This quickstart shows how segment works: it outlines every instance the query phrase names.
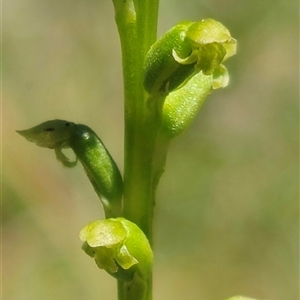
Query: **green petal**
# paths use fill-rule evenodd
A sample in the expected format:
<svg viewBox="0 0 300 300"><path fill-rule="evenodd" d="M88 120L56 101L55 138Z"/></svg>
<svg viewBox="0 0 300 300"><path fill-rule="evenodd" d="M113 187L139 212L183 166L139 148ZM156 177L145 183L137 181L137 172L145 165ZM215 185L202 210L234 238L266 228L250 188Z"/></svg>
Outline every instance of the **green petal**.
<svg viewBox="0 0 300 300"><path fill-rule="evenodd" d="M213 74L212 88L214 89L223 88L227 86L229 82L229 75L227 69L224 65L221 65L217 68L216 68Z"/></svg>
<svg viewBox="0 0 300 300"><path fill-rule="evenodd" d="M124 269L128 269L134 265L138 263L138 260L130 254L126 246L124 244L120 249L116 256L116 260L119 265Z"/></svg>

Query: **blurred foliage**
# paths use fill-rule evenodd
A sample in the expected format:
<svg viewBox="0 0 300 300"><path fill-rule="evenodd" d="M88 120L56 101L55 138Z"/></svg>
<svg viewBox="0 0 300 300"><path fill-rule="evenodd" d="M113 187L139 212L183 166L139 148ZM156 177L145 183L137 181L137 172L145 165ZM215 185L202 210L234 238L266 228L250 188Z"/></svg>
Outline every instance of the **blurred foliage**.
<svg viewBox="0 0 300 300"><path fill-rule="evenodd" d="M260 299L293 300L299 297L298 282L298 153L298 52L299 48L298 23L298 3L293 0L258 1L216 0L165 1L161 0L159 35L181 20L197 20L210 17L223 22L238 41L238 54L227 64L232 79L229 87L209 97L192 128L172 143L165 173L159 188L156 208L155 235L154 299L223 299L238 294ZM2 143L3 155L3 201L2 224L3 248L3 299L12 300L59 299L116 299L116 282L102 271L82 252L78 232L88 222L103 217L101 206L81 167L71 170L64 168L56 161L52 152L27 143L13 131L26 128L50 119L59 118L87 124L97 132L122 169L123 151L123 112L120 50L112 3L108 1L11 0L3 2L3 131Z"/></svg>

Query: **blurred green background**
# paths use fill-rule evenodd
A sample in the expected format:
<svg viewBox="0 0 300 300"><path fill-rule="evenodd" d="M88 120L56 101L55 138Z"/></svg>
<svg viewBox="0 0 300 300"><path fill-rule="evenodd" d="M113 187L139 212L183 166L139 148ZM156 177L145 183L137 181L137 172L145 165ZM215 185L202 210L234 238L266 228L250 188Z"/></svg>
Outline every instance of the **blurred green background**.
<svg viewBox="0 0 300 300"><path fill-rule="evenodd" d="M162 0L159 18L159 35L181 20L197 20L210 17L223 22L238 41L238 54L226 63L232 77L229 87L210 96L190 130L172 143L167 163L167 168L159 187L155 212L155 243L154 300L175 300L188 299L219 300L238 294L272 300L294 300L299 298L298 215L298 90L299 46L298 1L290 0L232 0L228 1L216 0ZM81 249L78 232L88 222L103 217L102 208L81 166L71 170L64 167L56 161L53 151L36 147L16 134L15 130L28 128L46 120L59 118L89 125L98 133L121 168L123 159L123 115L120 49L111 1L10 0L3 2L3 113L2 161L3 201L2 225L3 245L3 299L10 300L116 299L115 280L97 268L95 264Z"/></svg>

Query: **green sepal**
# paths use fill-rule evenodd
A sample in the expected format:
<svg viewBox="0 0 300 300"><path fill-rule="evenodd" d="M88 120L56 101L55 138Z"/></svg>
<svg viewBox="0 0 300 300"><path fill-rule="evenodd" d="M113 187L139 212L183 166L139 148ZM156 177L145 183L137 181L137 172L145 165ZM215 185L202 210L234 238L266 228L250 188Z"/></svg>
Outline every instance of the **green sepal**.
<svg viewBox="0 0 300 300"><path fill-rule="evenodd" d="M173 27L151 46L146 56L144 66L144 89L150 94L154 95L161 92L172 90L182 83L190 74L194 72L194 68L193 65L185 66L175 60L173 56L174 50L179 58L184 58L190 55L192 51L190 44L185 42L186 33L192 22L188 21L180 23Z"/></svg>
<svg viewBox="0 0 300 300"><path fill-rule="evenodd" d="M55 119L57 120L52 120L44 122L38 125L26 130L17 130L16 132L26 138L29 142L33 142L37 145L41 147L53 149L59 147L64 144L68 145L67 144L76 129L76 124L72 122L61 120Z"/></svg>
<svg viewBox="0 0 300 300"><path fill-rule="evenodd" d="M36 145L45 148L54 149L57 158L64 166L68 167L72 167L76 166L77 162L77 157L73 162L63 153L62 149L70 147L69 142L76 129L76 125L75 123L63 120L56 119L54 120L47 121L38 125L26 130L17 130L16 132L27 139L30 142L36 143Z"/></svg>

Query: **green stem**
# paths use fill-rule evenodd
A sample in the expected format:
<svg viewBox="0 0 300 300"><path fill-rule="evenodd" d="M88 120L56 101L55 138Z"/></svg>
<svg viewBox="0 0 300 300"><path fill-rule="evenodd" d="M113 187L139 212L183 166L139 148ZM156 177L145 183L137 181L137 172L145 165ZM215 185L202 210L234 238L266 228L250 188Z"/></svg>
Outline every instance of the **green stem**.
<svg viewBox="0 0 300 300"><path fill-rule="evenodd" d="M117 284L118 298L119 300L123 300L124 298L124 293L123 282L119 280L118 279Z"/></svg>
<svg viewBox="0 0 300 300"><path fill-rule="evenodd" d="M123 216L135 223L142 229L150 241L152 240L152 224L154 197L152 167L155 146L158 129L157 122L158 116L156 110L150 112L149 107L146 103L147 97L143 87L143 65L145 56L152 43L155 41L156 35L158 12L158 0L139 0L122 2L124 1L114 0L116 15L116 21L120 35L122 51L123 61L124 93L125 107L125 149L124 172L124 211Z"/></svg>
<svg viewBox="0 0 300 300"><path fill-rule="evenodd" d="M153 174L153 164L157 137L159 129L159 118L157 109L151 110L147 102L147 95L144 90L143 85L143 67L145 55L150 47L156 39L159 0L113 0L116 14L115 17L121 41L124 85L125 116L124 167L124 194L123 217L133 222L141 228L152 244L152 231L154 199L156 186ZM152 274L150 274L147 284L147 294L141 299L131 299L134 300L152 300ZM118 292L119 300L124 300L124 292L122 283L118 282Z"/></svg>

